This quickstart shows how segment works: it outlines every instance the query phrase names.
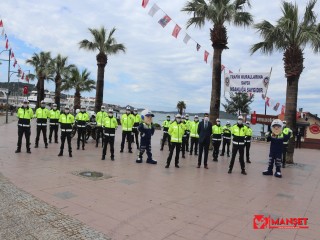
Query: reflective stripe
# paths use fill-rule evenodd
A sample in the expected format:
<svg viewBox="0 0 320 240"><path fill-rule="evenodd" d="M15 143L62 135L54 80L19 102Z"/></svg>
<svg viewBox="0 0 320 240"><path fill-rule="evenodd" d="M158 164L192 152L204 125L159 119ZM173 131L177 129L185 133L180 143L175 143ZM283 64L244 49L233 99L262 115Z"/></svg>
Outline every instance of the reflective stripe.
<svg viewBox="0 0 320 240"><path fill-rule="evenodd" d="M30 127L30 125L22 124L18 124L18 126L26 127Z"/></svg>
<svg viewBox="0 0 320 240"><path fill-rule="evenodd" d="M78 128L85 128L87 126L83 125L77 125Z"/></svg>
<svg viewBox="0 0 320 240"><path fill-rule="evenodd" d="M61 132L72 132L72 129L61 129Z"/></svg>
<svg viewBox="0 0 320 240"><path fill-rule="evenodd" d="M240 145L244 145L244 142L233 142L233 144Z"/></svg>
<svg viewBox="0 0 320 240"><path fill-rule="evenodd" d="M213 141L221 141L221 139L212 138Z"/></svg>
<svg viewBox="0 0 320 240"><path fill-rule="evenodd" d="M163 133L169 133L167 131L163 131Z"/></svg>
<svg viewBox="0 0 320 240"><path fill-rule="evenodd" d="M50 125L59 125L59 123L50 123Z"/></svg>
<svg viewBox="0 0 320 240"><path fill-rule="evenodd" d="M287 145L288 143L289 142L284 142L282 143Z"/></svg>
<svg viewBox="0 0 320 240"><path fill-rule="evenodd" d="M47 123L37 123L38 126L47 126Z"/></svg>
<svg viewBox="0 0 320 240"><path fill-rule="evenodd" d="M109 136L115 136L115 134L112 134L104 133L104 135Z"/></svg>
<svg viewBox="0 0 320 240"><path fill-rule="evenodd" d="M251 140L247 140L244 142L249 142L247 143L251 142Z"/></svg>
<svg viewBox="0 0 320 240"><path fill-rule="evenodd" d="M137 127L133 127L133 129L137 129Z"/></svg>
<svg viewBox="0 0 320 240"><path fill-rule="evenodd" d="M225 139L231 139L231 137L222 137Z"/></svg>

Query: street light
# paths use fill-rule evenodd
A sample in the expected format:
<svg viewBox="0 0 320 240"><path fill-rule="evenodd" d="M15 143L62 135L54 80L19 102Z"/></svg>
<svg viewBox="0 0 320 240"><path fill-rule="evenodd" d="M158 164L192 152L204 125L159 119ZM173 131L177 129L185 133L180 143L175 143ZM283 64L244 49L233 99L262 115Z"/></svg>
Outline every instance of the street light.
<svg viewBox="0 0 320 240"><path fill-rule="evenodd" d="M12 75L12 74L17 73L17 77L20 77L20 72L9 71L8 78L8 82L7 86L8 84L7 90L8 92L7 93L6 108L6 125L8 122L8 114L9 98L10 93L9 89L9 85L10 79Z"/></svg>

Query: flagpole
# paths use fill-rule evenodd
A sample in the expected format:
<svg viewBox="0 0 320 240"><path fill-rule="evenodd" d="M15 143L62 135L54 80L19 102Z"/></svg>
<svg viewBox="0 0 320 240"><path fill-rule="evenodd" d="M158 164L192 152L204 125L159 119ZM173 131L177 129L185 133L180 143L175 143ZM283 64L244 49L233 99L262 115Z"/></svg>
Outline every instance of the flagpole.
<svg viewBox="0 0 320 240"><path fill-rule="evenodd" d="M267 109L267 105L265 100L265 110L264 115L266 116ZM270 80L272 71L272 66L270 70L269 80ZM266 98L267 100L267 93L268 87L265 94ZM265 134L264 123L263 125L263 131ZM269 82L270 84L270 81Z"/></svg>

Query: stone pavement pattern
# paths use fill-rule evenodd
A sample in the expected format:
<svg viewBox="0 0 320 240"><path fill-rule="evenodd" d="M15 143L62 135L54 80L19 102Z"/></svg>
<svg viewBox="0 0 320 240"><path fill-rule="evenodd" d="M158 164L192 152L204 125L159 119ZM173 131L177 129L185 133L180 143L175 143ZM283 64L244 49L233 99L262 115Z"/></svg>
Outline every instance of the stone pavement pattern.
<svg viewBox="0 0 320 240"><path fill-rule="evenodd" d="M101 148L96 148L91 138L85 150L75 150L75 139L73 139L73 159L66 156L58 158L59 144L50 144L46 150L41 138L38 150L33 148L36 128L32 128L32 154L27 154L23 148L21 154L15 154L17 135L16 123L0 126L0 171L16 186L57 208L62 212L78 220L115 240L199 240L258 240L262 239L279 240L320 240L320 215L319 211L320 193L320 150L299 149L295 153L295 165L283 169L283 179L278 179L272 176L262 176L261 172L266 169L269 145L264 143L253 143L251 153L252 164L246 166L248 175L241 175L239 163L236 163L232 174L227 174L229 157L219 157L219 162L212 162L210 153L209 169L197 168L197 158L186 153L186 159L180 159L180 169L175 169L173 163L169 169L164 168L168 152L167 145L163 151L158 150L162 132L157 130L152 140L153 154L159 165L135 164L136 152L134 144L134 154L130 154L126 148L124 152L120 154L121 128L117 130L115 148L115 161L111 161L108 152L105 161L101 161ZM275 229L253 230L253 217L258 214L267 216L288 218L295 217L308 217L309 229ZM94 181L74 174L86 170L98 171L112 177Z"/></svg>

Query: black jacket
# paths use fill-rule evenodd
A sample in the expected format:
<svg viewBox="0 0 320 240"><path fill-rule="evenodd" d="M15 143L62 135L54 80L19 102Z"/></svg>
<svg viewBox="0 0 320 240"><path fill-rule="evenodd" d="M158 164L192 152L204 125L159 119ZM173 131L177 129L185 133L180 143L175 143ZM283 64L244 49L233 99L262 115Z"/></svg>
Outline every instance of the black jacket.
<svg viewBox="0 0 320 240"><path fill-rule="evenodd" d="M210 141L210 137L212 133L212 123L209 121L208 121L206 130L204 127L204 120L203 120L199 123L198 127L199 141L199 143L208 143L209 145Z"/></svg>

